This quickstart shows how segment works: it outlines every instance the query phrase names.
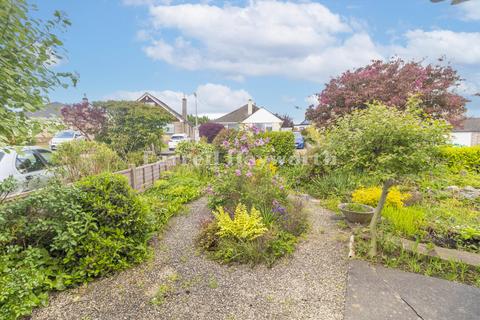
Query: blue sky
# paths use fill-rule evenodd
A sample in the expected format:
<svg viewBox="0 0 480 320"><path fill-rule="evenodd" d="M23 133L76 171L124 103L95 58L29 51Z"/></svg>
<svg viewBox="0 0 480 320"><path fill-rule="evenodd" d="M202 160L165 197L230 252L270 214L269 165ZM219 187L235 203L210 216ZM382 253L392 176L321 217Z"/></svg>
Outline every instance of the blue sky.
<svg viewBox="0 0 480 320"><path fill-rule="evenodd" d="M451 6L448 1L435 4L427 0L371 1L303 1L299 2L271 1L205 1L199 2L155 0L88 0L76 1L45 0L37 2L41 15L46 17L57 8L66 12L73 24L62 37L68 57L57 66L57 70L78 72L81 80L76 88L58 89L50 94L51 101L76 102L86 93L90 100L112 99L133 99L148 90L178 110L183 93L189 99L189 112L193 112L193 92L197 92L199 113L215 115L227 112L245 103L250 96L257 104L275 112L290 114L298 121L303 119L304 109L313 101L311 95L321 91L326 81L345 70L364 65L374 58L386 58L397 55L406 59L424 59L432 62L444 55L466 80L460 92L473 101L468 105L470 115L480 116L480 98L471 95L480 91L480 0L471 0L461 5Z"/></svg>

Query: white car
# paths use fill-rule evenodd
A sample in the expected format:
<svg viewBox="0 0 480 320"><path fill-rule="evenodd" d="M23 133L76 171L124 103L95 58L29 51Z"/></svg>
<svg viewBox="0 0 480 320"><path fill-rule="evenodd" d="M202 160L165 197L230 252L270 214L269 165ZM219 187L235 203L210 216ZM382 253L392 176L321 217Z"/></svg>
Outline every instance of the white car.
<svg viewBox="0 0 480 320"><path fill-rule="evenodd" d="M49 144L51 150L56 150L60 144L71 141L76 140L83 140L86 138L81 133L73 130L66 130L58 132L50 141Z"/></svg>
<svg viewBox="0 0 480 320"><path fill-rule="evenodd" d="M173 134L168 142L168 149L171 151L175 150L179 142L186 141L190 141L190 139L187 134L183 133L179 134Z"/></svg>
<svg viewBox="0 0 480 320"><path fill-rule="evenodd" d="M47 184L48 180L53 177L53 173L47 170L51 162L51 158L52 154L49 150L37 147L11 147L0 149L0 182L9 177L13 177L17 184L16 189L13 194L29 191L42 187Z"/></svg>

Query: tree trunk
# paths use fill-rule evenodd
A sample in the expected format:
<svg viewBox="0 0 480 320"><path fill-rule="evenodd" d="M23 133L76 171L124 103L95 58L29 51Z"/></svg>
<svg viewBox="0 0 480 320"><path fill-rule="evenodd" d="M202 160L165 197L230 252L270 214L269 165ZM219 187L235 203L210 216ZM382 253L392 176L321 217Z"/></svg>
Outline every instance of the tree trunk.
<svg viewBox="0 0 480 320"><path fill-rule="evenodd" d="M369 256L372 257L376 256L377 252L377 224L380 219L382 210L384 206L390 187L394 184L392 179L389 179L384 182L380 199L376 208L370 224L370 228L371 242L370 247Z"/></svg>

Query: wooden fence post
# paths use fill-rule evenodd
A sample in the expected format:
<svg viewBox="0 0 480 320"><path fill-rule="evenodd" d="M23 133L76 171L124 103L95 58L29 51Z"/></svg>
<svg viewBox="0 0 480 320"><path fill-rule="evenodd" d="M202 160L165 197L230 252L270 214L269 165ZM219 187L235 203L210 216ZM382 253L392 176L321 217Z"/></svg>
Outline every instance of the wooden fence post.
<svg viewBox="0 0 480 320"><path fill-rule="evenodd" d="M135 191L136 189L136 179L137 177L136 168L134 164L130 164L130 166L129 166L131 171L130 174L130 182L131 186Z"/></svg>

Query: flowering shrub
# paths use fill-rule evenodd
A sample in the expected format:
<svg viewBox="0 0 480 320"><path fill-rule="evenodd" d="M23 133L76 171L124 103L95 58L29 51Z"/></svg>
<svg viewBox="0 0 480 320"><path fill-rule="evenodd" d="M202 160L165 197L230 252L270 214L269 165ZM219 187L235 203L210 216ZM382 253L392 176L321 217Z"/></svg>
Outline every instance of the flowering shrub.
<svg viewBox="0 0 480 320"><path fill-rule="evenodd" d="M252 240L264 234L268 230L264 225L261 217L259 211L252 207L249 215L246 206L241 203L239 203L236 208L232 219L229 214L224 211L222 207L219 207L217 212L213 212L220 230L216 233L221 237L233 237L242 240Z"/></svg>
<svg viewBox="0 0 480 320"><path fill-rule="evenodd" d="M218 208L212 221L204 223L201 234L198 239L198 244L211 258L227 263L231 262L256 263L262 262L271 265L278 258L293 252L298 238L307 228L306 218L299 204L292 205L287 197L288 191L282 179L277 173L278 169L277 163L271 157L274 151L268 137L263 137L256 129L240 131L235 134L225 134L226 139L220 143L220 147L226 154L226 163L216 168L215 177L212 184L206 189L209 196L209 206L213 209ZM246 211L251 208L250 214Z"/></svg>
<svg viewBox="0 0 480 320"><path fill-rule="evenodd" d="M363 188L359 188L352 193L352 202L359 203L369 205L374 207L377 206L382 191L380 187L373 187L365 188L361 187ZM403 193L396 187L392 187L388 193L385 205L388 206L399 208L403 207L404 201L408 200L411 196L409 193Z"/></svg>
<svg viewBox="0 0 480 320"><path fill-rule="evenodd" d="M255 207L264 215L271 212L275 201L285 205L287 201L287 191L281 178L276 174L277 168L273 163L262 159L255 160L251 157L246 164L241 163L236 165L226 165L222 168L218 169L213 183L209 189L209 205L213 209L219 206L224 207L228 212L233 213L238 202L244 203L247 207Z"/></svg>

